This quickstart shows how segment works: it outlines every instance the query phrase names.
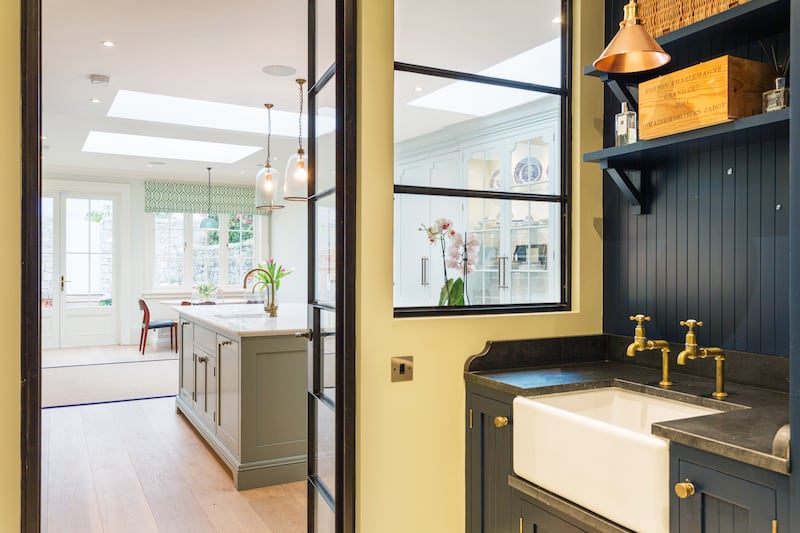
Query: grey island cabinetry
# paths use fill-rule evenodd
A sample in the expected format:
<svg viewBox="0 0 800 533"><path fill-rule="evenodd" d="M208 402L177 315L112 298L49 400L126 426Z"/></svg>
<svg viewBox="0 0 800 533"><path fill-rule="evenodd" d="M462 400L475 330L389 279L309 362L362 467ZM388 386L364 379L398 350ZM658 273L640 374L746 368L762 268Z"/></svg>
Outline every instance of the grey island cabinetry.
<svg viewBox="0 0 800 533"><path fill-rule="evenodd" d="M179 393L176 399L177 410L183 414L232 472L234 484L238 490L302 480L306 474L306 409L305 405L307 350L307 339L296 335L306 333L306 306L302 304L282 304L277 318L269 318L259 305L192 306L177 307L180 319L180 350Z"/></svg>

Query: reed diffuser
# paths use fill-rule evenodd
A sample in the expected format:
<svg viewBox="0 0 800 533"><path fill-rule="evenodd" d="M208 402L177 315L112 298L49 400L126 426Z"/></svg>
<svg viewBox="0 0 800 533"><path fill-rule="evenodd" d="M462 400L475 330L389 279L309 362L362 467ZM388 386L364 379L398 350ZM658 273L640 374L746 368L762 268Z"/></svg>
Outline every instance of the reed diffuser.
<svg viewBox="0 0 800 533"><path fill-rule="evenodd" d="M759 40L759 43L766 54L772 56L773 62L777 75L774 81L775 85L774 89L762 93L762 112L767 112L776 111L788 107L789 103L789 90L786 85L786 76L788 72L790 58L788 49L785 59L782 64L778 63L775 47L771 47L771 55L767 50L765 46Z"/></svg>

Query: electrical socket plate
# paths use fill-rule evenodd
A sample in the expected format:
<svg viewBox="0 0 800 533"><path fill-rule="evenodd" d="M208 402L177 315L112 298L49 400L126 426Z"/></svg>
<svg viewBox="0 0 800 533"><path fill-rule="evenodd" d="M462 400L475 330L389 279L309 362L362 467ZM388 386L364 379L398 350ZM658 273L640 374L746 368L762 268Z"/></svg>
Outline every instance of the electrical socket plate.
<svg viewBox="0 0 800 533"><path fill-rule="evenodd" d="M404 356L400 357L391 357L391 382L404 381L409 381L413 379L413 356Z"/></svg>

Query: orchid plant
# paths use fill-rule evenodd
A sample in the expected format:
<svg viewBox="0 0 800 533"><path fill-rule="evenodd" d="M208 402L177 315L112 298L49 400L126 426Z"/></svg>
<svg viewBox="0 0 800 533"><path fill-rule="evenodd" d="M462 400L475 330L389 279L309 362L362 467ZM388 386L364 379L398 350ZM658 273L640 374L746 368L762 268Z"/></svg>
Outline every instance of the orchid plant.
<svg viewBox="0 0 800 533"><path fill-rule="evenodd" d="M460 234L454 230L452 220L445 218L437 218L431 226L421 225L419 229L426 232L427 238L432 245L438 241L441 245L444 276L444 284L441 290L438 305L461 306L470 304L467 289L467 274L474 271L480 248L480 239L475 235ZM459 272L452 277L448 277L448 270Z"/></svg>
<svg viewBox="0 0 800 533"><path fill-rule="evenodd" d="M258 262L257 267L267 271L274 282L276 292L280 287L281 279L289 275L294 271L290 268L287 268L277 263L273 258L271 258L267 261ZM258 281L262 282L266 286L270 285L272 282L268 276L262 272L256 271L254 275Z"/></svg>

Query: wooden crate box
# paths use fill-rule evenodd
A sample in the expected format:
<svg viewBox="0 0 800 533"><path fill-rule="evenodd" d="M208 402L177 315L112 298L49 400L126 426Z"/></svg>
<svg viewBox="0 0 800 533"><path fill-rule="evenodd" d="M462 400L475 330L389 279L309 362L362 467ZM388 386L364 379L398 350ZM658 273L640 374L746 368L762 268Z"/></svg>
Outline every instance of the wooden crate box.
<svg viewBox="0 0 800 533"><path fill-rule="evenodd" d="M721 123L734 119L761 113L762 92L773 88L776 72L771 65L731 56L723 56L639 84L639 138L645 140Z"/></svg>

